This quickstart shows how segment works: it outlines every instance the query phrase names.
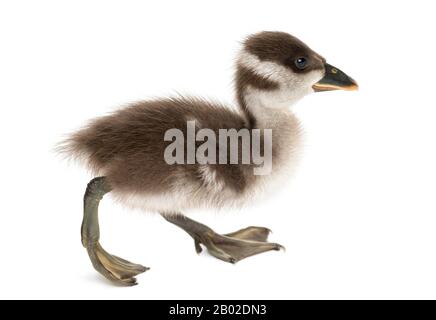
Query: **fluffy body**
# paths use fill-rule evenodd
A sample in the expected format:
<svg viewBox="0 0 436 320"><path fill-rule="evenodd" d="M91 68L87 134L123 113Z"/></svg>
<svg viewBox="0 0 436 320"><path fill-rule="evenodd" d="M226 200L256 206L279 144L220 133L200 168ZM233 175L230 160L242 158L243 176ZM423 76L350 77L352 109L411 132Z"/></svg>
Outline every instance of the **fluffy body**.
<svg viewBox="0 0 436 320"><path fill-rule="evenodd" d="M97 175L106 176L112 188L114 197L126 205L151 211L171 213L186 209L207 207L220 208L231 206L238 206L275 190L274 185L279 185L295 165L300 143L300 128L297 120L288 107L312 91L312 84L323 78L325 60L296 38L282 32L263 32L247 38L236 63L235 85L238 104L238 111L221 104L198 98L178 97L138 102L107 116L92 121L84 128L73 134L65 143L64 150L73 156L84 160L87 166ZM164 141L164 134L169 129L177 128L186 134L186 122L194 120L200 128L210 128L217 134L219 129L272 129L272 172L268 175L254 175L252 165L236 164L221 165L181 164L168 165L164 159L164 150L171 142ZM294 64L295 58L302 55L307 57L308 66L305 71L297 70Z"/></svg>
<svg viewBox="0 0 436 320"><path fill-rule="evenodd" d="M177 128L182 131L186 138L186 121L194 120L204 128L213 129L218 135L218 129L250 129L243 115L219 104L196 98L186 98L181 97L139 102L101 118L91 121L86 127L72 135L65 145L65 151L84 162L97 175L105 175L113 188L112 196L127 206L158 212L175 212L185 209L208 207L218 208L243 205L247 200L261 196L264 190L272 190L265 185L279 178L285 167L296 159L296 151L299 144L300 132L298 121L289 111L281 110L269 121L264 124L273 131L272 148L273 159L272 174L265 176L253 175L253 165L233 164L222 165L200 164L166 164L164 157L165 148L172 142L164 142L164 135L167 129Z"/></svg>

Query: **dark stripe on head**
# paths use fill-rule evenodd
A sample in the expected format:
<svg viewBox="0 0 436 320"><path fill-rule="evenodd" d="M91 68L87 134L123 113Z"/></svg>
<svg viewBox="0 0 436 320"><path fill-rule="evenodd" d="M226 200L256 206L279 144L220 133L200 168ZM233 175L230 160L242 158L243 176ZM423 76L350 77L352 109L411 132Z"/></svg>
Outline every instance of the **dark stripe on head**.
<svg viewBox="0 0 436 320"><path fill-rule="evenodd" d="M280 88L278 83L260 76L253 71L248 68L238 64L235 77L236 92L239 105L241 106L247 117L249 122L249 127L252 128L256 125L254 116L251 113L247 107L246 102L244 98L246 88L249 86L256 89L271 91Z"/></svg>
<svg viewBox="0 0 436 320"><path fill-rule="evenodd" d="M305 73L314 70L320 70L324 69L325 59L311 49L304 43L292 35L282 32L277 32L265 31L249 36L244 43L244 47L248 52L257 56L260 60L271 61L290 68L293 72L300 73ZM295 65L295 60L298 58L303 58L307 59L307 67L302 70Z"/></svg>

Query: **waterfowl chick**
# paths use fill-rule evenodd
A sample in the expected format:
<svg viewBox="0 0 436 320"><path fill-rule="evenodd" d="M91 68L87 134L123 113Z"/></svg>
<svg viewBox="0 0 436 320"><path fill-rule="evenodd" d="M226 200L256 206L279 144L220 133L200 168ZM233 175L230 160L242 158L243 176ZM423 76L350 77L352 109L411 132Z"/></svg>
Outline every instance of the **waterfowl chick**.
<svg viewBox="0 0 436 320"><path fill-rule="evenodd" d="M84 197L84 215L81 232L83 245L87 250L94 268L107 278L118 284L125 285L136 285L135 276L148 269L107 253L99 243L98 205L104 194L111 192L116 199L129 206L160 213L165 219L185 230L195 241L195 247L198 253L202 251L201 244L216 258L233 263L250 256L270 250L279 250L282 246L266 241L270 230L260 227L250 227L225 235L220 235L208 227L183 216L182 211L186 209L207 207L220 208L229 205L241 205L268 190L289 168L295 157L295 151L299 144L299 123L288 107L309 93L337 89L353 90L357 88L355 81L336 68L326 63L325 59L295 37L283 32L262 32L246 38L236 64L235 83L238 111L221 104L198 98L186 97L168 98L138 102L111 114L91 121L86 127L71 135L64 147L69 154L84 161L97 177L89 182ZM247 132L251 138L248 148L248 163L229 163L232 147L225 148L227 141L218 138L223 129L235 129L233 133ZM196 156L206 136L208 142L220 140L192 162L189 145L194 148ZM261 149L260 162L254 162L255 136L259 141L257 149ZM243 157L244 143L237 144L235 154ZM218 163L207 161L215 151L219 159ZM203 132L202 139L192 140L192 134L198 135ZM183 142L177 141L176 133L182 133ZM172 151L181 151L177 162ZM262 167L269 170L256 174ZM271 157L267 157L268 149Z"/></svg>

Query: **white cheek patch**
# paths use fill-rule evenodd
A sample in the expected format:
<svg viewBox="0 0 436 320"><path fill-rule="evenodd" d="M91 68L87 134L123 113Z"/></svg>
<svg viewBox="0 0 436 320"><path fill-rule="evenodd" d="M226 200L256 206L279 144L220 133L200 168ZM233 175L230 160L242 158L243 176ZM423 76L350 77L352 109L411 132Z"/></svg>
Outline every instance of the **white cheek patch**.
<svg viewBox="0 0 436 320"><path fill-rule="evenodd" d="M303 77L302 85L304 85L307 89L307 94L309 93L313 93L314 91L312 87L312 86L323 78L325 73L323 70L313 70L309 72L304 74Z"/></svg>
<svg viewBox="0 0 436 320"><path fill-rule="evenodd" d="M314 92L311 85L318 82L323 76L321 71L311 71L300 78L299 81L294 81L291 85L291 83L280 85L279 89L271 90L262 90L250 86L244 89L244 98L247 104L251 109L274 108L276 109L281 108L286 108L294 104L307 95Z"/></svg>
<svg viewBox="0 0 436 320"><path fill-rule="evenodd" d="M239 55L238 62L240 65L250 70L257 75L268 80L274 81L279 84L279 88L275 90L260 90L253 88L247 88L246 98L252 100L252 104L257 101L265 107L276 108L286 107L295 103L306 95L313 92L312 85L319 81L325 73L321 70L314 70L307 73L298 74L286 67L270 61L262 61L256 56L243 49ZM253 99L255 95L257 99Z"/></svg>
<svg viewBox="0 0 436 320"><path fill-rule="evenodd" d="M250 53L245 50L242 50L239 55L238 60L237 60L239 64L255 73L256 74L261 77L275 82L281 83L287 79L292 73L285 67L273 62L269 61L262 61L255 55Z"/></svg>

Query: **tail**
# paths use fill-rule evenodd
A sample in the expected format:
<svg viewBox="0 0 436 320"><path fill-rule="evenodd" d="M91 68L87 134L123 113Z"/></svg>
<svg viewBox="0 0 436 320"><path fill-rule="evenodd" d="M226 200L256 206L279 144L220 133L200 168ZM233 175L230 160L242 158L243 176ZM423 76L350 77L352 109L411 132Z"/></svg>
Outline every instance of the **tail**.
<svg viewBox="0 0 436 320"><path fill-rule="evenodd" d="M103 166L103 164L99 156L99 143L95 135L91 133L91 128L86 127L69 135L54 146L53 151L65 161L78 163L88 169L94 174L98 174Z"/></svg>

